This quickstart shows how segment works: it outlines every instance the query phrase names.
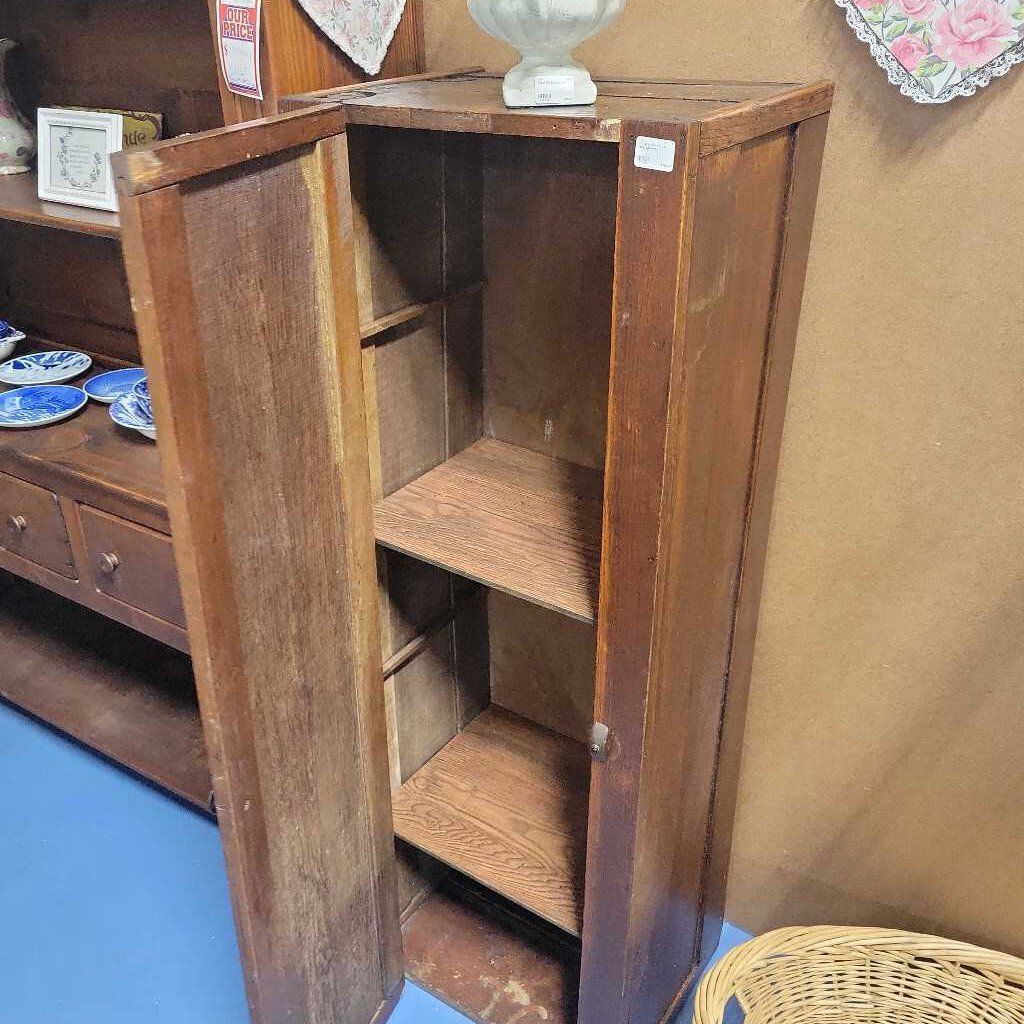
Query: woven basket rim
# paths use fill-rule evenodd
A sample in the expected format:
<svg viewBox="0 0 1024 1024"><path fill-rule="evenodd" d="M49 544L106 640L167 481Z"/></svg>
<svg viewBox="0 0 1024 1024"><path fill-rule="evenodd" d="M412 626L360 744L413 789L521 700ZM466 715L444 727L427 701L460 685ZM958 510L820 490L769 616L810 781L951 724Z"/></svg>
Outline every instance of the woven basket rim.
<svg viewBox="0 0 1024 1024"><path fill-rule="evenodd" d="M719 1024L723 1017L726 1005L746 978L750 978L761 965L780 957L824 961L820 954L854 952L870 958L872 953L881 954L880 963L885 954L899 954L908 964L916 960L944 962L971 969L994 980L1008 982L1021 988L1021 1008L1024 1015L1024 959L965 942L917 932L856 926L792 926L768 932L736 946L706 972L698 987L694 1002L693 1024ZM886 957L886 969L898 973L899 967Z"/></svg>

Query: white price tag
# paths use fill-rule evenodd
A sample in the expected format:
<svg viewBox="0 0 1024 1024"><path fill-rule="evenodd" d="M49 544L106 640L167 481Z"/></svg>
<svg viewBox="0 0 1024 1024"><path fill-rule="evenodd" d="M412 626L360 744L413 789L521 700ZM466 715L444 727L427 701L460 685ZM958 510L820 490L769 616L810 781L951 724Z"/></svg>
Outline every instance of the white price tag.
<svg viewBox="0 0 1024 1024"><path fill-rule="evenodd" d="M675 140L638 136L636 141L634 163L635 167L667 172L671 172L674 168L676 149L676 144Z"/></svg>
<svg viewBox="0 0 1024 1024"><path fill-rule="evenodd" d="M537 104L566 104L575 102L575 78L571 75L536 75L535 80L535 96Z"/></svg>

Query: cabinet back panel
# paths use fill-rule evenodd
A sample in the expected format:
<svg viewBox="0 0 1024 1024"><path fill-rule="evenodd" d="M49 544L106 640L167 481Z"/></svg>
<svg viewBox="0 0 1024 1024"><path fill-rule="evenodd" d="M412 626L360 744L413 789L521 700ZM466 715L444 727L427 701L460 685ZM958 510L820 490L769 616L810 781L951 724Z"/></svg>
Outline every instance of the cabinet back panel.
<svg viewBox="0 0 1024 1024"><path fill-rule="evenodd" d="M593 719L596 641L596 634L593 626L493 590L488 597L492 700L497 705L580 742L588 742Z"/></svg>
<svg viewBox="0 0 1024 1024"><path fill-rule="evenodd" d="M216 55L206 0L152 0L127 4L122 0L8 0L0 14L0 35L18 39L24 46L12 56L14 88L28 115L33 118L36 107L68 105L144 110L163 113L166 137L222 126Z"/></svg>
<svg viewBox="0 0 1024 1024"><path fill-rule="evenodd" d="M489 137L484 140L484 245L486 286L484 304L485 376L485 430L489 436L596 469L604 468L617 181L618 146L560 140Z"/></svg>
<svg viewBox="0 0 1024 1024"><path fill-rule="evenodd" d="M442 291L442 211L443 141L440 133L393 130L355 126L348 132L355 227L357 282L362 322L386 315L410 303L435 300Z"/></svg>
<svg viewBox="0 0 1024 1024"><path fill-rule="evenodd" d="M121 248L117 240L7 222L0 224L0 284L2 288L4 316L22 329L63 345L79 347L97 354L137 363L139 354Z"/></svg>

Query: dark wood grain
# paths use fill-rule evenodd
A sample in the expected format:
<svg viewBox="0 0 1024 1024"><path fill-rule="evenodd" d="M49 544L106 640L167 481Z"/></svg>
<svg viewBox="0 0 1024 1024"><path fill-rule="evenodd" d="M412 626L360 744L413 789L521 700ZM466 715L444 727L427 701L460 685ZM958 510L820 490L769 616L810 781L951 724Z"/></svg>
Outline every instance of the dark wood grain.
<svg viewBox="0 0 1024 1024"><path fill-rule="evenodd" d="M487 597L490 656L490 693L494 704L580 742L589 743L594 714L594 691L596 636L593 626L492 590Z"/></svg>
<svg viewBox="0 0 1024 1024"><path fill-rule="evenodd" d="M483 140L484 194L483 220L485 244L484 341L484 415L488 433L495 438L596 469L603 469L607 418L608 382L617 172L617 148L564 140L499 138Z"/></svg>
<svg viewBox="0 0 1024 1024"><path fill-rule="evenodd" d="M107 596L184 628L185 616L174 560L173 545L168 536L89 507L80 505L78 511L85 542L85 564L82 569L96 589Z"/></svg>
<svg viewBox="0 0 1024 1024"><path fill-rule="evenodd" d="M702 936L702 960L712 955L725 910L725 891L740 771L741 754L770 524L796 340L829 115L823 114L800 123L794 128L793 152L775 292L769 326L745 538L729 668L729 688L721 739L712 815L712 842L710 847L705 898L705 927Z"/></svg>
<svg viewBox="0 0 1024 1024"><path fill-rule="evenodd" d="M689 212L698 156L688 130L662 123L630 123L620 154L609 409L601 573L604 580L598 620L595 719L612 729L608 759L594 765L589 822L585 939L583 951L580 1024L631 1024L630 948L633 894L632 886L652 643L655 629L654 606L658 574L672 354L682 249L690 244ZM670 139L677 143L676 166L671 174L634 167L633 140L639 135Z"/></svg>
<svg viewBox="0 0 1024 1024"><path fill-rule="evenodd" d="M775 132L792 124L826 113L831 108L834 86L830 81L820 81L800 88L791 87L774 95L753 97L733 108L710 116L701 124L700 143L701 157L725 148L736 146L755 138Z"/></svg>
<svg viewBox="0 0 1024 1024"><path fill-rule="evenodd" d="M21 327L33 340L50 342L47 347L72 347L97 355L136 364L140 362L122 253L118 239L79 232L43 230L36 225L0 220L0 292L5 318Z"/></svg>
<svg viewBox="0 0 1024 1024"><path fill-rule="evenodd" d="M117 238L120 234L120 220L116 213L52 202L41 201L38 197L38 182L37 175L33 172L0 177L0 220L9 220L78 232Z"/></svg>
<svg viewBox="0 0 1024 1024"><path fill-rule="evenodd" d="M705 924L708 877L707 849L714 833L711 810L719 760L723 709L730 695L729 661L742 565L757 423L791 159L791 131L783 130L716 152L700 160L692 220L695 243L683 266L686 301L679 309L671 381L668 450L655 611L661 622L652 646L643 775L682 795L672 806L644 791L638 800L634 873L631 980L633 1012L638 1019L665 1013L680 997L678 949L687 948L694 967L698 962ZM678 902L670 907L663 896L672 891ZM734 248L737 237L746 239L741 251Z"/></svg>
<svg viewBox="0 0 1024 1024"><path fill-rule="evenodd" d="M643 82L639 80L597 79L599 97L593 106L509 110L503 105L500 76L472 72L389 83L376 83L291 98L290 104L345 102L352 123L447 131L619 143L625 139L625 121L669 124L678 132L693 122L723 118L710 132L708 145L717 148L732 145L828 109L832 88L827 82L805 87L782 84L727 82Z"/></svg>
<svg viewBox="0 0 1024 1024"><path fill-rule="evenodd" d="M252 1013L257 1024L365 1022L390 1005L401 982L401 952L390 806L370 490L345 138L326 138L321 117L301 115L259 128L180 142L181 154L165 148L161 161L189 178L187 188L156 188L146 168L124 185L122 215L127 262L158 424L176 551ZM132 161L124 160L119 172L132 177ZM225 301L242 293L259 301Z"/></svg>
<svg viewBox="0 0 1024 1024"><path fill-rule="evenodd" d="M216 47L212 42L205 0L147 0L143 8L118 0L39 0L29 3L5 3L0 11L0 35L19 39L23 48L14 53L14 84L25 111L34 120L36 106L77 106L152 111L164 114L166 136L206 130L224 123L217 86Z"/></svg>
<svg viewBox="0 0 1024 1024"><path fill-rule="evenodd" d="M206 811L211 785L190 663L183 654L0 570L0 696Z"/></svg>
<svg viewBox="0 0 1024 1024"><path fill-rule="evenodd" d="M501 709L491 708L483 712L409 780L393 798L395 834L566 931L578 935L581 927L589 757L586 747Z"/></svg>
<svg viewBox="0 0 1024 1024"><path fill-rule="evenodd" d="M509 903L460 877L453 876L420 902L403 926L407 974L412 981L480 1024L575 1024L579 973L579 946L559 930L545 926Z"/></svg>
<svg viewBox="0 0 1024 1024"><path fill-rule="evenodd" d="M0 473L0 546L11 553L72 579L77 577L67 529L56 495L45 489Z"/></svg>
<svg viewBox="0 0 1024 1024"><path fill-rule="evenodd" d="M199 174L225 170L241 162L271 155L292 147L311 144L344 132L346 121L345 114L337 104L315 110L302 110L252 122L240 124L132 150L123 150L112 157L112 166L121 196L136 195L189 181Z"/></svg>
<svg viewBox="0 0 1024 1024"><path fill-rule="evenodd" d="M378 503L375 509L375 529L378 542L503 591L585 621L593 621L599 553L600 509L600 473L491 439L483 439Z"/></svg>

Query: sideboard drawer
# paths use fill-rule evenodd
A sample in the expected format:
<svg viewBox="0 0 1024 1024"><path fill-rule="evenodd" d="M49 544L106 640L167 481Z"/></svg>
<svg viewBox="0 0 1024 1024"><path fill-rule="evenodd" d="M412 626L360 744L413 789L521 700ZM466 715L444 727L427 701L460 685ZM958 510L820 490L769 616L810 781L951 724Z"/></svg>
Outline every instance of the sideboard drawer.
<svg viewBox="0 0 1024 1024"><path fill-rule="evenodd" d="M45 489L4 474L0 474L0 546L13 553L70 579L76 578L73 555L66 526L56 495Z"/></svg>
<svg viewBox="0 0 1024 1024"><path fill-rule="evenodd" d="M184 628L185 618L170 537L87 506L78 506L84 536L89 576L97 590L126 604Z"/></svg>

